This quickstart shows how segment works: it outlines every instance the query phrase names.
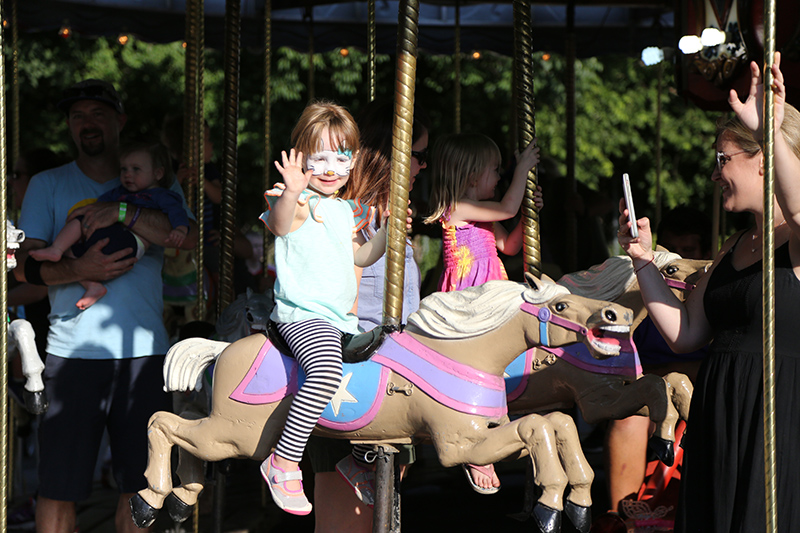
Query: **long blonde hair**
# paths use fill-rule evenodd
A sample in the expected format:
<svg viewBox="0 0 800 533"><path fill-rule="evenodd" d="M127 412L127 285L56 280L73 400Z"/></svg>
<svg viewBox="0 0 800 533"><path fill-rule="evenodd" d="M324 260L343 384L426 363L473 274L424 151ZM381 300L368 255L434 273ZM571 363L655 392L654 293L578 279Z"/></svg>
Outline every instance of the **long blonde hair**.
<svg viewBox="0 0 800 533"><path fill-rule="evenodd" d="M464 196L475 178L484 170L495 163L499 164L501 160L501 153L496 143L490 138L482 134L465 133L448 135L440 138L435 145L433 156L432 188L430 203L433 212L423 222L428 223L435 223Z"/></svg>
<svg viewBox="0 0 800 533"><path fill-rule="evenodd" d="M721 117L717 122L717 138L724 138L736 144L752 158L762 150L761 142L755 139L752 130L742 123L738 117L734 116L729 118ZM800 112L789 103L785 103L784 110L784 117L781 127L781 132L795 155L800 159Z"/></svg>
<svg viewBox="0 0 800 533"><path fill-rule="evenodd" d="M355 159L359 146L359 129L351 114L343 107L329 101L319 100L311 103L305 108L291 134L291 140L293 147L307 157L323 149L322 131L327 127L333 150L350 151L352 159Z"/></svg>

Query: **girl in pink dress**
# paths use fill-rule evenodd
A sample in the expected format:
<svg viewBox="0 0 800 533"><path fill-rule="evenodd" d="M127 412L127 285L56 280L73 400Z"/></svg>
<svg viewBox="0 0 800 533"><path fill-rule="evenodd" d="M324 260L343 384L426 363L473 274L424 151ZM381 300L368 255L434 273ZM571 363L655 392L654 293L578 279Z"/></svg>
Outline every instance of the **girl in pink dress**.
<svg viewBox="0 0 800 533"><path fill-rule="evenodd" d="M516 154L517 164L510 187L499 201L494 201L496 186L500 178L501 155L498 146L487 136L480 134L456 134L442 137L437 143L434 151L431 202L433 213L424 222L429 223L439 222L443 229L444 268L437 289L442 292L458 290L482 284L491 280L504 280L509 279L497 251L510 255L518 253L522 244L522 230L521 221L509 234L499 222L514 217L519 210L524 194L528 172L539 162L539 150L535 140L521 153ZM482 494L493 494L499 490L500 483L493 466L463 465L467 479L474 490ZM543 205L541 188L536 188L534 204L538 211Z"/></svg>
<svg viewBox="0 0 800 533"><path fill-rule="evenodd" d="M498 222L514 217L519 210L523 198L528 172L539 162L539 150L535 140L521 153L517 153L517 164L511 184L500 201L494 201L495 188L500 178L501 155L498 146L487 136L480 134L455 134L441 138L434 151L431 202L433 213L424 222L429 223L439 222L443 229L444 267L437 289L444 292L462 289L482 284L487 281L508 279L505 269L497 254L498 250L507 255L513 255L519 252L522 242L522 227L519 223L510 234ZM535 205L538 210L543 205L540 187L535 194Z"/></svg>

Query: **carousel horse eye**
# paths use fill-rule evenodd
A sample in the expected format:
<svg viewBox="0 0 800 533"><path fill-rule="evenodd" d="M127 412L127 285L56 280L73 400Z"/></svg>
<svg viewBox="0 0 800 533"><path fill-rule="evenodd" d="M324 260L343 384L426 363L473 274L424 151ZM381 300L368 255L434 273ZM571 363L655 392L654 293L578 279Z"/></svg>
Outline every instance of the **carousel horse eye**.
<svg viewBox="0 0 800 533"><path fill-rule="evenodd" d="M617 317L616 313L612 310L608 309L604 311L604 316L607 320L611 322L615 322L617 321Z"/></svg>
<svg viewBox="0 0 800 533"><path fill-rule="evenodd" d="M667 275L672 275L676 273L679 270L677 266L671 265L665 269L665 271Z"/></svg>
<svg viewBox="0 0 800 533"><path fill-rule="evenodd" d="M554 307L557 312L562 312L567 308L567 304L563 302L558 302Z"/></svg>

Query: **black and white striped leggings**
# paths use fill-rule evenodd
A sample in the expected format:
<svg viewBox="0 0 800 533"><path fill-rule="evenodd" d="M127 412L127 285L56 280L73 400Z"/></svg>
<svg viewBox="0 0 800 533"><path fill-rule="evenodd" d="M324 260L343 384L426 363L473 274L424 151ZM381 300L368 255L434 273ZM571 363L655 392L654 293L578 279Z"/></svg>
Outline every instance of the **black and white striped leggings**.
<svg viewBox="0 0 800 533"><path fill-rule="evenodd" d="M342 355L341 332L327 321L320 319L312 319L294 323L278 323L277 328L306 374L306 381L294 397L284 429L276 448L276 453L284 459L300 462L308 439L323 411L337 390L342 380Z"/></svg>

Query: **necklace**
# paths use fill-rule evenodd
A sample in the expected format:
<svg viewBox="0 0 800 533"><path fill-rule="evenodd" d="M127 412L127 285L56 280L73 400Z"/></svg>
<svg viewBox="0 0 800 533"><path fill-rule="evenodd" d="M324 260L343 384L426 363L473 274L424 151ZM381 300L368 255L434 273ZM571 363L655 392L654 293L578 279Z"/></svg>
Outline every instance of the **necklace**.
<svg viewBox="0 0 800 533"><path fill-rule="evenodd" d="M752 235L751 239L751 253L755 253L759 248L760 250L761 245L756 246L756 237L761 235L758 234L757 230L756 228L756 232ZM774 230L776 230L787 222L786 221L785 219L777 226L775 226Z"/></svg>

